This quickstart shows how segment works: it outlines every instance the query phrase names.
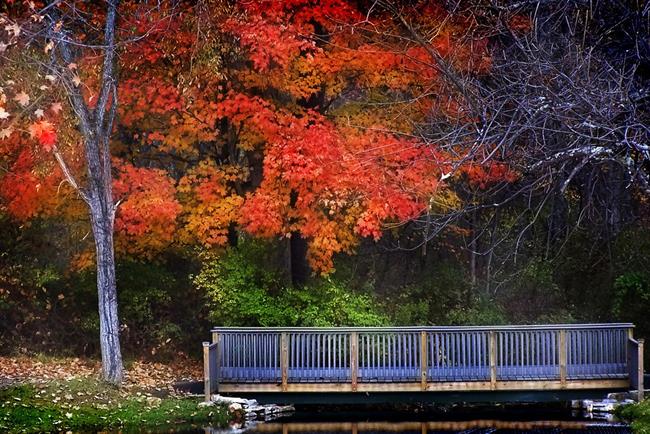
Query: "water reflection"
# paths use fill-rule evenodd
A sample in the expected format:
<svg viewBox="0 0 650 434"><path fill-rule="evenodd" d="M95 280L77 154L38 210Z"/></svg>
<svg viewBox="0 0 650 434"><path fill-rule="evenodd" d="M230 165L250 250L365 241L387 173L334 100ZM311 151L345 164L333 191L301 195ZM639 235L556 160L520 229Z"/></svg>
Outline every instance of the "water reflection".
<svg viewBox="0 0 650 434"><path fill-rule="evenodd" d="M587 421L556 420L522 421L480 419L478 420L419 422L291 422L281 423L275 422L259 423L251 422L248 426L236 427L227 430L210 428L204 428L204 434L232 434L238 432L245 432L249 434L393 434L433 434L442 433L449 434L453 432L479 434L486 433L502 433L507 434L516 433L543 434L550 433L585 434L630 434L631 430L627 425Z"/></svg>

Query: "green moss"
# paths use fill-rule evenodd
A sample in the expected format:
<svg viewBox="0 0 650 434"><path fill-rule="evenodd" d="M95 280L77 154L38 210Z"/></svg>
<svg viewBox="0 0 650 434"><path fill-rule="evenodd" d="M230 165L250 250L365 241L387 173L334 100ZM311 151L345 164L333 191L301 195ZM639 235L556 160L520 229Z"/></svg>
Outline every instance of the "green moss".
<svg viewBox="0 0 650 434"><path fill-rule="evenodd" d="M0 390L0 432L17 433L55 432L62 431L88 432L119 428L123 432L146 430L167 431L175 427L196 424L209 424L215 426L225 426L229 420L227 409L223 407L199 407L199 399L172 397L158 398L142 393L128 394L93 380L75 380L67 382L52 383L40 387L29 385L18 386Z"/></svg>
<svg viewBox="0 0 650 434"><path fill-rule="evenodd" d="M630 423L632 428L635 433L644 434L650 434L650 400L647 399L639 403L617 408L616 414L621 418Z"/></svg>

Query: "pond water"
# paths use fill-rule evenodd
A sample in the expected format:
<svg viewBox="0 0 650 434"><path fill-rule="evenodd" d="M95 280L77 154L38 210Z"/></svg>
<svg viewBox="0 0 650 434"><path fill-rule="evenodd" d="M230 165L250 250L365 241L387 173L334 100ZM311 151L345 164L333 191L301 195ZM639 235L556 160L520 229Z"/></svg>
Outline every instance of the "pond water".
<svg viewBox="0 0 650 434"><path fill-rule="evenodd" d="M231 433L262 434L439 434L464 433L468 434L499 433L507 434L522 433L544 434L549 433L586 434L632 434L630 427L610 417L580 413L563 407L541 409L528 407L512 408L504 407L470 408L464 407L441 410L413 409L398 411L357 409L349 408L326 409L320 408L300 409L290 416L271 421L237 424L227 429L205 427L182 431L186 433L223 434Z"/></svg>

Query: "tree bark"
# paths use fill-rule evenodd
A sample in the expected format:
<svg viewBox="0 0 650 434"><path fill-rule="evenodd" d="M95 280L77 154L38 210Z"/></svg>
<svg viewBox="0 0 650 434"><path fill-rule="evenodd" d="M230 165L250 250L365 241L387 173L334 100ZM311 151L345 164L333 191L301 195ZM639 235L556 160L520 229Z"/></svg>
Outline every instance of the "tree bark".
<svg viewBox="0 0 650 434"><path fill-rule="evenodd" d="M54 151L66 177L87 204L96 250L98 305L100 328L100 344L102 359L102 372L104 380L119 386L123 379L123 368L119 336L119 328L114 250L114 220L117 207L112 194L112 170L110 146L110 139L117 110L117 83L115 63L116 47L115 36L118 0L107 0L107 10L104 34L104 57L97 106L93 109L87 105L67 66L75 62L75 52L70 45L69 36L56 26L52 26L53 39L60 41L58 51L61 57L60 74L67 86L69 99L79 122L79 128L84 138L84 154L86 165L87 185L83 186L75 180L64 159ZM55 10L53 10L53 22L58 21Z"/></svg>
<svg viewBox="0 0 650 434"><path fill-rule="evenodd" d="M106 214L101 205L96 201L91 206L90 212L92 230L96 247L98 306L100 329L100 341L103 377L107 382L118 385L123 381L123 369L119 335L119 325L113 239L114 213L110 208Z"/></svg>

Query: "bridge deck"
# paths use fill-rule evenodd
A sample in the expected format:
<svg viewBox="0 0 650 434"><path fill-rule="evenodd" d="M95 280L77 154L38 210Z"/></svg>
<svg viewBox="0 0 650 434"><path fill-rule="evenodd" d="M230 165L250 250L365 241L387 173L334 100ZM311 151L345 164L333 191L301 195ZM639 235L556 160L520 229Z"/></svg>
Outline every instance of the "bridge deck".
<svg viewBox="0 0 650 434"><path fill-rule="evenodd" d="M204 343L206 396L217 389L220 393L289 392L371 392L547 390L580 389L636 389L642 382L642 359L643 341L633 340L633 324L581 324L565 325L474 327L315 328L215 328L212 332L213 343Z"/></svg>

